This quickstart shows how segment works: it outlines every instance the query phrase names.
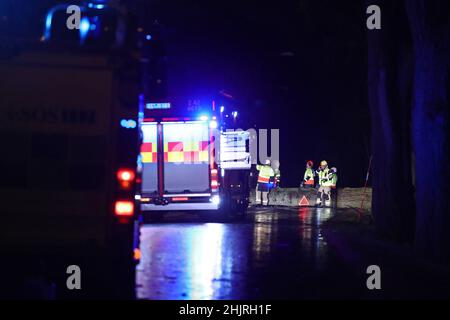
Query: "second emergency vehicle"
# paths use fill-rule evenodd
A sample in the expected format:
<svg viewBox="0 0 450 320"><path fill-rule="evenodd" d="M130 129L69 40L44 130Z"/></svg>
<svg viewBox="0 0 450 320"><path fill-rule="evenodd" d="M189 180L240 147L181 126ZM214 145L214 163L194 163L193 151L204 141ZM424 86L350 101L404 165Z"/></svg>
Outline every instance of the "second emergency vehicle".
<svg viewBox="0 0 450 320"><path fill-rule="evenodd" d="M144 216L161 218L164 213L175 211L197 211L204 217L215 219L236 218L244 216L249 203L249 175L251 164L248 145L249 135L246 131L226 130L220 115L216 115L214 108L207 114L196 112L186 112L184 106L173 106L170 102L160 103L145 103L141 102L141 117L139 125L142 136L140 159L138 167L141 194L136 196L140 201L140 208Z"/></svg>

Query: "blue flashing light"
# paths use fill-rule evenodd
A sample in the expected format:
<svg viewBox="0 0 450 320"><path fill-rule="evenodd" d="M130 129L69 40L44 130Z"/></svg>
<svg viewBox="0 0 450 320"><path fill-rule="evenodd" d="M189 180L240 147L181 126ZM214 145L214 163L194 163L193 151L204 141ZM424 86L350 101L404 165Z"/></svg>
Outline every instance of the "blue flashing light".
<svg viewBox="0 0 450 320"><path fill-rule="evenodd" d="M223 107L222 105L220 108L220 113L223 113L225 109L224 105Z"/></svg>
<svg viewBox="0 0 450 320"><path fill-rule="evenodd" d="M127 120L128 119L122 119L120 122L121 127L128 129L133 129L137 127L137 125L136 121L131 119Z"/></svg>
<svg viewBox="0 0 450 320"><path fill-rule="evenodd" d="M90 27L90 23L88 18L87 17L83 17L85 18L82 18L80 25L80 32L85 33L87 33L89 31Z"/></svg>
<svg viewBox="0 0 450 320"><path fill-rule="evenodd" d="M153 37L149 34L146 35L146 40L150 41L152 38Z"/></svg>
<svg viewBox="0 0 450 320"><path fill-rule="evenodd" d="M52 22L52 18L53 14L51 13L49 13L46 17L46 22L45 24L46 28L51 28Z"/></svg>
<svg viewBox="0 0 450 320"><path fill-rule="evenodd" d="M206 121L210 118L208 117L209 116L203 115L198 118L202 121Z"/></svg>
<svg viewBox="0 0 450 320"><path fill-rule="evenodd" d="M88 18L87 17L83 17L81 20L80 25L80 37L81 43L84 43L84 39L85 40L90 29L90 23Z"/></svg>
<svg viewBox="0 0 450 320"><path fill-rule="evenodd" d="M51 35L51 28L53 16L53 11L51 11L47 14L45 23L44 38L45 40L49 40Z"/></svg>
<svg viewBox="0 0 450 320"><path fill-rule="evenodd" d="M237 111L233 111L232 114L234 118L236 118L238 114L238 112Z"/></svg>
<svg viewBox="0 0 450 320"><path fill-rule="evenodd" d="M88 8L92 8L100 10L105 8L105 5L103 4L98 4L88 3Z"/></svg>
<svg viewBox="0 0 450 320"><path fill-rule="evenodd" d="M53 17L54 13L58 11L62 11L66 12L68 5L66 4L58 4L60 5L56 5L50 9L47 13L45 20L45 25L43 37L43 41L47 41L50 40L51 36L51 30ZM81 11L83 11L83 8L81 8Z"/></svg>

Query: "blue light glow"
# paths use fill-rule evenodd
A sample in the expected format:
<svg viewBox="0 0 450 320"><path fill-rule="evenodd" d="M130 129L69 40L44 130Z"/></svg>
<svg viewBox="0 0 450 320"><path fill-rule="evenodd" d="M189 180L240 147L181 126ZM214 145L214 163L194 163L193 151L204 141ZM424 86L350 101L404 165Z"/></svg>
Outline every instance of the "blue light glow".
<svg viewBox="0 0 450 320"><path fill-rule="evenodd" d="M60 5L56 5L47 11L47 14L45 20L45 25L43 37L43 40L46 41L50 40L51 36L51 30L53 17L54 13L58 11L62 11L66 12L68 5L66 4L58 4ZM81 8L81 11L83 11L83 8Z"/></svg>
<svg viewBox="0 0 450 320"><path fill-rule="evenodd" d="M132 129L136 128L137 124L135 120L129 119L130 120L124 119L123 118L120 122L121 127L128 129Z"/></svg>
<svg viewBox="0 0 450 320"><path fill-rule="evenodd" d="M234 118L236 118L238 114L237 110L236 112L235 110L232 114Z"/></svg>
<svg viewBox="0 0 450 320"><path fill-rule="evenodd" d="M88 3L88 7L91 8L99 9L100 10L105 8L105 5L103 4L98 4Z"/></svg>
<svg viewBox="0 0 450 320"><path fill-rule="evenodd" d="M168 102L164 103L147 103L146 105L146 109L151 109L149 110L158 109L169 109L171 108L171 104Z"/></svg>
<svg viewBox="0 0 450 320"><path fill-rule="evenodd" d="M46 18L46 28L51 28L52 20L52 14L48 14Z"/></svg>
<svg viewBox="0 0 450 320"><path fill-rule="evenodd" d="M150 40L149 41L152 39L152 36L148 34L147 36L146 34L146 40Z"/></svg>
<svg viewBox="0 0 450 320"><path fill-rule="evenodd" d="M205 115L203 115L198 118L202 121L207 121L209 117Z"/></svg>
<svg viewBox="0 0 450 320"><path fill-rule="evenodd" d="M45 40L49 40L51 35L51 28L53 15L53 11L49 11L48 15L47 13L45 24L44 37Z"/></svg>
<svg viewBox="0 0 450 320"><path fill-rule="evenodd" d="M220 107L220 112L223 113L225 109L225 107L223 106Z"/></svg>
<svg viewBox="0 0 450 320"><path fill-rule="evenodd" d="M88 33L90 29L90 23L88 18L87 17L83 17L81 20L80 25L80 39L81 43L84 43L84 39L85 40Z"/></svg>

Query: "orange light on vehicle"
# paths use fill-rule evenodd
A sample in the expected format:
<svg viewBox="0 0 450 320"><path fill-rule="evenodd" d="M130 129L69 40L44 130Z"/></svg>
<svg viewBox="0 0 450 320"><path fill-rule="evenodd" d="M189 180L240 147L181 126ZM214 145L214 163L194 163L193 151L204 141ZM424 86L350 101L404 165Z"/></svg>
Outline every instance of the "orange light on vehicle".
<svg viewBox="0 0 450 320"><path fill-rule="evenodd" d="M135 174L133 170L129 169L119 169L117 173L117 178L121 189L127 190L131 189L132 184L135 178Z"/></svg>
<svg viewBox="0 0 450 320"><path fill-rule="evenodd" d="M173 196L172 201L186 201L190 199L187 197L174 197Z"/></svg>
<svg viewBox="0 0 450 320"><path fill-rule="evenodd" d="M214 169L211 169L211 189L213 189L213 191L216 191L218 187L219 183L218 182L218 171L215 167Z"/></svg>
<svg viewBox="0 0 450 320"><path fill-rule="evenodd" d="M116 201L115 206L115 215L120 216L133 216L134 212L134 203L131 201Z"/></svg>
<svg viewBox="0 0 450 320"><path fill-rule="evenodd" d="M139 248L135 248L134 251L134 259L135 261L139 261L141 258L141 252Z"/></svg>
<svg viewBox="0 0 450 320"><path fill-rule="evenodd" d="M117 177L119 181L129 181L129 182L134 180L135 176L135 174L133 170L129 169L119 169L117 173Z"/></svg>

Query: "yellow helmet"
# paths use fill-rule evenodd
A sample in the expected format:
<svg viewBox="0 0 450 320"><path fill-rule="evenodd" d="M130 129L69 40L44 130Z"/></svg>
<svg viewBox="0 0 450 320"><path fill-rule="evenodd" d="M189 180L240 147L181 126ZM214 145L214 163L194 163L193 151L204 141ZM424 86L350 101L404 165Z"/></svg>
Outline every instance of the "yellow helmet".
<svg viewBox="0 0 450 320"><path fill-rule="evenodd" d="M327 166L327 164L328 166L327 161L323 160L320 162L320 166Z"/></svg>

